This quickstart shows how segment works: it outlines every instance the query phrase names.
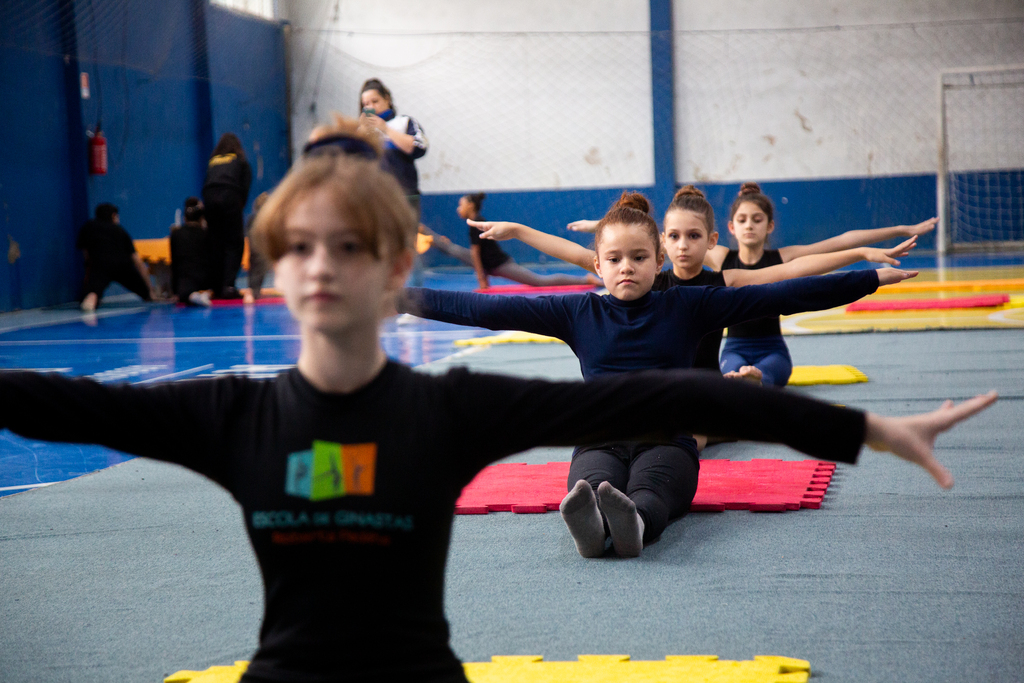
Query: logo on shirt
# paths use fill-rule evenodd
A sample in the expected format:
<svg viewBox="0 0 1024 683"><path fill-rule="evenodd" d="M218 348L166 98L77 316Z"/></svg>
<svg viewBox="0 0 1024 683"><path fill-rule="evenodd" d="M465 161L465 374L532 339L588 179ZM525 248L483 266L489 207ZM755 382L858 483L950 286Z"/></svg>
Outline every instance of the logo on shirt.
<svg viewBox="0 0 1024 683"><path fill-rule="evenodd" d="M351 495L369 496L374 493L376 450L376 443L358 444L341 444L324 441L314 441L310 450L293 453L288 456L285 490L286 494L314 501L326 500Z"/></svg>

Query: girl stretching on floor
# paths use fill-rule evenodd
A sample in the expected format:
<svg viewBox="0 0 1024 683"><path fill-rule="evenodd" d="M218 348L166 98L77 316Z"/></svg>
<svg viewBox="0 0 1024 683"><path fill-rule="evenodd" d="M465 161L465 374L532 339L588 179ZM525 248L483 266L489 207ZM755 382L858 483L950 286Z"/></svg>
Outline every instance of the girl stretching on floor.
<svg viewBox="0 0 1024 683"><path fill-rule="evenodd" d="M444 236L434 233L434 248L473 267L479 284L479 289L489 289L489 276L497 276L531 286L591 285L597 287L602 282L591 274L580 276L558 273L544 275L536 273L518 264L493 241L480 240L480 231L470 226L469 235L471 247L467 249L453 243ZM471 221L481 221L480 210L486 195L483 193L467 194L460 198L457 211L460 218Z"/></svg>
<svg viewBox="0 0 1024 683"><path fill-rule="evenodd" d="M862 260L898 266L898 259L915 247L916 236L891 249L854 248L836 252L803 256L786 263L758 270L738 270L711 271L704 268L705 258L718 241L713 208L699 189L689 185L678 190L664 217L664 229L661 242L672 267L656 274L652 290L662 291L678 286L720 286L741 287L754 284L767 284L793 278L826 273ZM481 231L481 241L517 239L549 255L593 271L597 262L595 251L568 240L515 223L475 221L470 220L469 225ZM719 351L723 334L722 327L709 332L701 339L696 351L693 367L719 370ZM756 367L741 367L738 371L732 370L726 374L730 377L741 377L759 381L762 375Z"/></svg>
<svg viewBox="0 0 1024 683"><path fill-rule="evenodd" d="M303 159L293 167L258 215L252 239L275 266L275 280L300 331L297 367L269 381L236 376L145 386L117 385L31 372L0 373L0 425L29 438L96 444L184 465L218 482L237 499L263 576L265 608L258 649L241 681L246 683L378 680L466 683L464 672L448 643L449 633L443 610L444 573L455 502L461 489L488 462L536 445L638 438L666 439L676 432L695 429L787 443L811 456L853 463L863 442L925 467L944 488L953 485L951 476L932 454L935 436L996 400L993 394L918 416L889 418L697 373L669 372L613 376L589 383L532 381L453 370L443 377L417 373L386 358L378 336L383 317L410 272L417 221L397 182L370 159L354 159L339 152Z"/></svg>
<svg viewBox="0 0 1024 683"><path fill-rule="evenodd" d="M773 284L738 288L714 287L676 287L663 291L651 291L664 258L657 226L649 214L649 203L641 194L625 194L598 224L595 236L595 267L610 295L583 294L542 297L498 297L462 292L410 289L398 309L440 321L499 330L514 329L555 337L567 343L579 359L584 379L648 369L691 368L699 340L710 330L761 315L825 309L853 301L873 292L880 284L891 284L916 275L895 269L873 270L795 279ZM670 443L601 441L577 447L572 455L567 494L560 510L582 556L595 557L605 552L605 521L616 552L625 557L638 556L644 543L656 539L670 520L686 514L696 491L698 468L698 443L689 435L676 434Z"/></svg>

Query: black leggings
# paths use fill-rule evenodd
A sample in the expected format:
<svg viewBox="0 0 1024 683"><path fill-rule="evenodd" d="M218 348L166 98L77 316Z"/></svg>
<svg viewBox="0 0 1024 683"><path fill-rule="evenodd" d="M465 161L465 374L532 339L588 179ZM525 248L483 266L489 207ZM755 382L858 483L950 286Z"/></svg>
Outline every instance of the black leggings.
<svg viewBox="0 0 1024 683"><path fill-rule="evenodd" d="M696 443L661 444L626 442L577 447L573 453L567 487L570 491L580 479L586 480L595 490L602 481L606 481L629 497L636 505L637 510L644 522L644 541L649 542L659 537L669 522L686 514L696 492L699 468L698 453Z"/></svg>

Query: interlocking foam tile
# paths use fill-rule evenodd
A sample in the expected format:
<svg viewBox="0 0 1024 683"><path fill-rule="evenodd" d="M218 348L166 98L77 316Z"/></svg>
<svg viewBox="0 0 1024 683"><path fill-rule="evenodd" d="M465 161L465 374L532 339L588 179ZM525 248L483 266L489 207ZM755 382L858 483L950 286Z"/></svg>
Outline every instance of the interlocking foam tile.
<svg viewBox="0 0 1024 683"><path fill-rule="evenodd" d="M182 670L174 673L164 679L163 683L238 683L242 675L247 669L249 662L245 661L237 661L231 666L213 666L203 671Z"/></svg>
<svg viewBox="0 0 1024 683"><path fill-rule="evenodd" d="M826 384L847 384L868 382L868 377L855 367L848 365L828 365L826 366L794 366L788 384L795 386L802 386Z"/></svg>
<svg viewBox="0 0 1024 683"><path fill-rule="evenodd" d="M981 295L943 299L909 299L887 300L863 300L852 303L845 308L846 312L870 311L894 311L940 309L957 309L995 307L1001 306L1011 301L1008 294L993 294L991 295Z"/></svg>
<svg viewBox="0 0 1024 683"><path fill-rule="evenodd" d="M678 683L682 681L708 683L806 683L810 674L810 663L804 660L774 656L755 656L754 660L740 661L718 660L717 656L667 656L664 661L631 661L628 655L579 655L576 662L555 661L545 662L541 656L494 656L489 663L464 663L465 674L471 683Z"/></svg>
<svg viewBox="0 0 1024 683"><path fill-rule="evenodd" d="M691 508L692 512L713 512L743 509L759 512L779 512L804 508L820 508L835 468L834 463L811 460L791 461L768 459L757 459L749 461L702 460L697 490ZM456 503L455 514L486 514L490 512L539 513L556 510L567 491L568 462L550 462L542 465L511 463L492 465L485 468L465 487Z"/></svg>
<svg viewBox="0 0 1024 683"><path fill-rule="evenodd" d="M532 333L517 331L507 331L494 335L456 340L452 343L457 346L488 346L494 344L521 343L565 343L556 338Z"/></svg>
<svg viewBox="0 0 1024 683"><path fill-rule="evenodd" d="M577 662L559 661L545 662L541 656L493 656L491 662L466 663L462 666L470 683L677 683L681 681L698 681L702 683L807 683L811 665L808 661L778 656L755 656L754 660L740 661L720 660L714 655L680 656L668 655L664 661L631 661L628 655L579 655ZM233 666L214 666L202 671L183 670L166 677L163 683L237 683L249 664L237 660Z"/></svg>
<svg viewBox="0 0 1024 683"><path fill-rule="evenodd" d="M473 290L478 293L502 295L525 294L550 294L595 291L597 287L590 285L564 285L542 286L532 286L520 284L514 285L506 285L492 286L487 289L481 289Z"/></svg>

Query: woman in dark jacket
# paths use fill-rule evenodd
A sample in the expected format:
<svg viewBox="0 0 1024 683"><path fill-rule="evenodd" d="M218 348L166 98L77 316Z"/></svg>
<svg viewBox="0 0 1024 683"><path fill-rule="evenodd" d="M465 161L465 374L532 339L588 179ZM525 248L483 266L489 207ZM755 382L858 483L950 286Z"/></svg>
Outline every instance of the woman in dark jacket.
<svg viewBox="0 0 1024 683"><path fill-rule="evenodd" d="M244 230L243 211L248 199L252 174L240 140L234 133L225 133L220 139L210 158L202 192L208 229L210 249L210 279L215 292L214 298L241 298L234 285L242 260L244 248Z"/></svg>

